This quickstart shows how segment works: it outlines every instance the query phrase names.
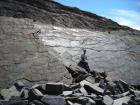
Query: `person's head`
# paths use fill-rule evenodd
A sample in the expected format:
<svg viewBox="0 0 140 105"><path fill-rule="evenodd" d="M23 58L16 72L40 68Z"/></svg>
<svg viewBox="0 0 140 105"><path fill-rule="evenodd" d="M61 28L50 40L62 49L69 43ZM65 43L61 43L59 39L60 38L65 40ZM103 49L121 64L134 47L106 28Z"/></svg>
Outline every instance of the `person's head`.
<svg viewBox="0 0 140 105"><path fill-rule="evenodd" d="M83 50L84 54L86 54L86 50Z"/></svg>

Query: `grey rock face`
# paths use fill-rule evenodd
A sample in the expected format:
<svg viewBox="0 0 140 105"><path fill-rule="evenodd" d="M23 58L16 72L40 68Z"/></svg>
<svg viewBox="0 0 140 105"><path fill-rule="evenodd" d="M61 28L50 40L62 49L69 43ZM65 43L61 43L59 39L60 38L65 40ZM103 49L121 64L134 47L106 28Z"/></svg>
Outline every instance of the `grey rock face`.
<svg viewBox="0 0 140 105"><path fill-rule="evenodd" d="M73 82L73 83L69 85L61 83L49 83L49 82L45 84L36 84L30 87L28 86L25 87L21 90L17 90L15 86L10 87L12 88L6 89L2 89L2 91L0 93L3 98L0 101L0 102L2 105L4 101L4 105L11 105L10 103L12 103L18 105L21 103L21 104L26 105L51 105L139 105L139 93L140 93L139 89L132 86L126 85L128 84L121 80L120 80L118 81L112 81L117 87L116 87L115 91L120 91L120 95L119 92L115 93L111 93L110 89L109 91L108 89L109 93L103 93L108 87L102 87L102 89L99 85L99 82L92 83L89 82L85 80L84 80L78 83ZM94 76L93 74L89 73L89 74L93 76L90 78L96 78L96 76L102 76L97 72L95 73L98 75ZM111 82L105 78L104 79L104 85ZM17 84L18 82L18 86L23 86L21 81L19 81L15 83ZM122 87L122 88L119 87L117 82L119 82L121 81ZM128 88L128 90L122 91L121 91L123 87L123 89ZM100 82L103 78L99 78L99 80Z"/></svg>
<svg viewBox="0 0 140 105"><path fill-rule="evenodd" d="M20 19L19 21L12 18L12 20L4 20L4 18L1 18L0 23L1 28L0 35L1 33L0 40L0 75L2 86L4 86L6 81L10 80L18 80L24 80L28 82L49 81L53 81L55 76L55 81L62 80L66 82L70 78L68 75L64 76L57 76L55 75L62 74L62 72L67 74L67 72L62 64L69 65L73 62L78 63L83 48L87 49L87 52L89 63L91 70L100 71L106 71L111 78L116 79L120 78L124 80L128 83L135 84L139 84L140 78L140 39L139 32L126 27L121 26L114 22L110 20L96 15L88 12L82 11L76 8L67 7L59 4L50 0L0 0L0 15L2 16L20 18L29 18L35 20L33 21L26 19L26 21ZM107 32L95 32L95 30L105 31L110 27L114 28L111 30L127 29L131 29L129 30L112 31L109 35ZM38 21L46 24L52 24L50 25L46 25L38 23L33 22ZM35 33L40 29L41 33ZM84 29L92 29L92 31L86 30ZM4 76L10 74L10 76L6 77ZM81 29L73 29L75 28L83 28ZM63 26L61 27L54 27L56 26ZM60 59L63 63L59 62ZM50 75L51 72L54 76ZM8 84L13 82L9 81ZM63 28L65 27L71 27L69 28ZM42 45L47 47L41 47ZM32 76L28 75L32 73ZM38 30L33 30L34 28Z"/></svg>
<svg viewBox="0 0 140 105"><path fill-rule="evenodd" d="M140 55L139 57L140 52L139 47L140 39L138 31L115 31L110 34L103 32L99 32L91 31L83 29L74 29L58 27L49 25L45 25L37 22L35 23L28 19L18 19L2 17L0 19L0 41L0 78L1 87L5 87L8 86L17 80L22 80L29 83L37 82L52 81L57 82L61 81L66 83L71 81L71 77L63 65L77 64L79 62L81 53L83 48L87 49L87 53L89 65L91 70L100 71L106 71L110 77L110 78L115 79L121 78L128 83L135 84L139 84L140 76L139 77L140 71L139 72L140 64ZM35 33L39 31L40 29L40 33Z"/></svg>
<svg viewBox="0 0 140 105"><path fill-rule="evenodd" d="M87 52L88 62L91 69L99 72L102 71L106 71L109 77L115 80L120 78L124 80L128 83L135 84L139 84L140 78L140 69L139 71L140 65L140 55L139 57L140 51L140 40L139 31L122 31L124 30L117 31L113 31L109 34L106 32L101 32L91 31L84 29L74 29L59 27L41 24L39 23L35 23L35 27L40 29L41 30L40 39L46 46L53 49L55 51L51 51L49 52L58 58L66 65L70 65L74 63L76 64L80 61L80 57L83 52L82 50L87 48Z"/></svg>
<svg viewBox="0 0 140 105"><path fill-rule="evenodd" d="M38 35L34 33L38 31L34 28L33 21L28 19L16 19L12 18L0 17L0 87L6 87L12 84L17 80L21 80L26 83L31 84L35 82L42 82L42 83L47 81L60 82L58 81L70 83L71 81L71 77L67 70L65 68L61 61L60 61L55 57L48 52L49 48L51 50L50 48L46 47L37 39L36 40L35 34L36 36Z"/></svg>

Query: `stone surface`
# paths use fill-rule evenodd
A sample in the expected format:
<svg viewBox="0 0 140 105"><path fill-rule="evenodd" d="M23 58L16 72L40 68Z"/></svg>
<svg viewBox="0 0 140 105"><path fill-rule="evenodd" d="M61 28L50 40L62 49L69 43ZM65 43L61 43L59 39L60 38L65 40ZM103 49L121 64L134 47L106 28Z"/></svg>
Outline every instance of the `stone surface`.
<svg viewBox="0 0 140 105"><path fill-rule="evenodd" d="M53 95L59 95L63 93L64 89L64 84L62 83L47 83L45 87L45 90L46 94Z"/></svg>
<svg viewBox="0 0 140 105"><path fill-rule="evenodd" d="M25 88L25 85L20 81L16 82L15 81L14 85L16 88L16 89L20 91L20 89L21 91L24 86Z"/></svg>
<svg viewBox="0 0 140 105"><path fill-rule="evenodd" d="M0 100L0 105L26 105L28 104L28 100L19 100L21 101L12 100L8 101ZM1 103L2 103L3 104L1 104Z"/></svg>
<svg viewBox="0 0 140 105"><path fill-rule="evenodd" d="M40 38L44 44L48 47L53 49L55 51L50 51L51 55L52 54L61 60L64 64L68 66L72 64L72 65L76 64L80 61L80 57L83 52L82 51L83 49L87 49L87 54L89 66L91 69L99 72L103 72L105 71L108 75L108 79L112 77L112 80L119 80L120 78L128 83L135 84L139 84L140 76L139 77L140 72L139 67L140 69L140 58L139 53L140 55L140 49L139 45L140 41L139 31L132 31L128 30L128 31L121 30L117 31L113 31L109 34L106 32L101 32L91 31L84 29L65 28L61 27L51 26L48 25L35 23L35 27L40 29L41 31Z"/></svg>
<svg viewBox="0 0 140 105"><path fill-rule="evenodd" d="M125 28L108 19L74 8L66 7L52 1L48 0L47 1L41 0L0 0L0 15L6 17L0 17L0 86L5 87L10 86L14 81L18 80L22 80L27 83L39 82L43 83L46 81L51 81L58 82L62 81L66 83L72 79L63 65L77 64L79 62L81 53L83 49L87 49L87 53L89 65L91 70L100 71L106 71L110 77L115 80L120 78L124 80L128 83L135 84L139 84L140 78L139 73L140 75L140 40L139 31L134 30L127 28L130 30L122 30ZM108 24L114 27L118 27L116 31L112 31L108 34ZM9 18L14 17L16 18ZM19 18L21 19L14 19Z"/></svg>
<svg viewBox="0 0 140 105"><path fill-rule="evenodd" d="M115 99L113 105L123 105L121 104L126 103L131 99L129 98L131 97L127 96L116 100Z"/></svg>
<svg viewBox="0 0 140 105"><path fill-rule="evenodd" d="M99 95L103 94L104 90L103 92L103 89L95 85L91 84L85 84L84 86L85 90L86 90L90 93L94 93Z"/></svg>
<svg viewBox="0 0 140 105"><path fill-rule="evenodd" d="M94 93L99 95L103 94L104 90L97 85L95 84L93 84L85 80L84 80L80 82L80 85L83 86L88 93Z"/></svg>
<svg viewBox="0 0 140 105"><path fill-rule="evenodd" d="M7 87L13 84L14 82L19 80L24 83L28 83L28 85L29 85L35 82L38 83L44 83L48 81L56 82L60 82L71 83L72 80L70 75L61 61L58 60L55 56L47 51L52 49L50 47L44 46L42 42L34 37L34 34L39 35L35 33L39 30L34 27L33 22L32 20L26 19L20 19L0 17L0 87Z"/></svg>
<svg viewBox="0 0 140 105"><path fill-rule="evenodd" d="M127 89L128 87L130 91L120 94L118 93L105 95L104 93L103 95L103 91L105 91L106 87L99 88L99 81L98 83L94 83L84 80L79 83L73 83L69 85L60 83L53 83L39 84L35 84L32 86L27 86L23 87L21 91L17 90L16 91L15 83L11 88L7 89L2 89L2 91L0 93L5 97L0 99L0 104L3 105L139 105L140 101L140 94L139 96L140 91L132 86L131 87L127 86ZM105 79L103 84L104 86L107 82L112 83L117 85L117 82L115 81L107 81L105 77L104 79ZM17 81L18 85L23 86L20 81ZM115 90L117 89L117 91L120 87L117 86ZM92 77L95 74L91 74ZM127 83L123 81L123 83L127 84ZM63 94L62 92L63 90Z"/></svg>
<svg viewBox="0 0 140 105"><path fill-rule="evenodd" d="M10 87L12 88L7 89L3 89L1 90L1 94L5 100L9 100L13 97L19 97L21 94L22 93L18 91L15 86Z"/></svg>
<svg viewBox="0 0 140 105"><path fill-rule="evenodd" d="M66 105L66 103L63 97L59 96L51 96L48 95L44 96L41 100L44 104L49 105Z"/></svg>
<svg viewBox="0 0 140 105"><path fill-rule="evenodd" d="M114 100L109 96L107 95L106 94L103 98L103 103L106 105L113 105Z"/></svg>
<svg viewBox="0 0 140 105"><path fill-rule="evenodd" d="M32 100L37 99L41 99L43 96L43 94L37 89L31 89L29 92L29 99Z"/></svg>
<svg viewBox="0 0 140 105"><path fill-rule="evenodd" d="M29 105L41 105L46 104L55 105L59 104L64 105L68 103L71 105L95 105L93 104L102 105L106 104L109 105L121 105L124 103L131 103L135 102L139 103L140 97L139 85L136 84L137 88L132 86L129 92L130 86L126 83L139 84L140 78L140 31L134 30L124 26L121 26L109 19L104 18L88 12L82 11L76 8L67 7L50 0L1 0L0 3L0 76L0 99L1 97L0 104L5 104L9 105L12 104L28 105L22 101L26 99L30 101ZM83 49L87 49L88 62L91 69L92 73L88 73L83 69L77 66ZM68 84L72 82L72 79L65 67L70 68L73 79L73 84L67 85L59 84L58 82L63 82ZM105 75L101 75L107 72L107 80L101 81ZM121 80L117 82L112 81L122 78L125 82ZM46 82L57 82L52 84ZM47 94L53 94L54 96L46 95ZM96 75L91 75L95 71ZM107 95L103 94L106 90ZM33 86L34 83L40 83ZM105 85L110 82L109 86ZM22 85L22 82L27 85ZM76 81L80 84L75 84ZM8 87L14 84L11 88ZM19 79L21 82L15 82L18 81ZM9 89L3 89L1 88L8 88ZM111 30L108 30L110 26Z"/></svg>

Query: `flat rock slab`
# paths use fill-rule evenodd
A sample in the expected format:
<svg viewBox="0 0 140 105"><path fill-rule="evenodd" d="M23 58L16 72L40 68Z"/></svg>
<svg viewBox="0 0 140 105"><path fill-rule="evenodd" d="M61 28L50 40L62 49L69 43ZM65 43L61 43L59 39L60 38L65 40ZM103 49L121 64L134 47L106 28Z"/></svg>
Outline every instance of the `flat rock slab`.
<svg viewBox="0 0 140 105"><path fill-rule="evenodd" d="M59 95L63 93L64 89L64 84L62 83L49 83L45 84L45 90L46 94L53 95Z"/></svg>
<svg viewBox="0 0 140 105"><path fill-rule="evenodd" d="M94 93L99 95L100 93L100 95L103 94L104 90L96 85L97 84L93 84L85 80L80 82L81 86L84 86L85 90L90 93Z"/></svg>
<svg viewBox="0 0 140 105"><path fill-rule="evenodd" d="M129 96L125 96L125 97L118 99L114 100L114 101L113 105L122 105L123 103L127 103L130 99L130 97Z"/></svg>
<svg viewBox="0 0 140 105"><path fill-rule="evenodd" d="M107 95L106 94L103 98L103 103L106 105L113 105L114 100L109 96Z"/></svg>
<svg viewBox="0 0 140 105"><path fill-rule="evenodd" d="M4 101L0 100L0 105L27 105L28 104L28 100L24 100L16 101L17 100Z"/></svg>
<svg viewBox="0 0 140 105"><path fill-rule="evenodd" d="M44 104L51 105L66 105L66 103L63 97L59 96L53 96L48 95L44 96L41 100Z"/></svg>

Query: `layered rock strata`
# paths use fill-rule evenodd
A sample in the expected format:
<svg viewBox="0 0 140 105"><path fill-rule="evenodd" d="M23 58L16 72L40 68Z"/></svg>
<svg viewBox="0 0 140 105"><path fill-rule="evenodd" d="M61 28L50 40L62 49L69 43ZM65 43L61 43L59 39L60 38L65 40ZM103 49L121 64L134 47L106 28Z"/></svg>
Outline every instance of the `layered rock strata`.
<svg viewBox="0 0 140 105"><path fill-rule="evenodd" d="M63 81L67 83L71 82L71 78L70 74L67 71L62 63L55 57L48 52L49 50L51 51L50 47L45 47L39 39L38 34L38 29L34 29L33 21L28 19L19 19L4 17L0 17L0 87L6 87L10 85L14 82L18 80L21 80L30 84L36 82L41 82L52 81L56 82Z"/></svg>
<svg viewBox="0 0 140 105"><path fill-rule="evenodd" d="M37 28L41 30L41 34L39 34L40 39L44 44L47 47L51 48L55 51L53 52L49 52L51 53L59 59L66 65L76 64L80 61L80 57L83 52L83 49L86 49L87 51L88 62L91 69L92 70L99 71L103 71L107 72L109 76L113 79L118 79L120 78L131 84L139 84L140 78L140 40L139 31L132 31L130 30L126 31L122 30L116 31L111 31L111 33L105 32L95 31L91 31L84 29L66 28L62 27L58 27L50 25L46 25L41 23L36 23L33 25Z"/></svg>
<svg viewBox="0 0 140 105"><path fill-rule="evenodd" d="M89 12L83 11L79 9L78 8L65 6L53 1L54 0L1 0L0 3L0 15L3 16L19 18L27 18L32 19L35 21L44 22L42 23L50 24L58 26L68 27L73 28L80 28L96 30L106 30L111 29L115 30L128 28L129 29L128 27L124 27L111 20L104 17L99 16L95 14Z"/></svg>

